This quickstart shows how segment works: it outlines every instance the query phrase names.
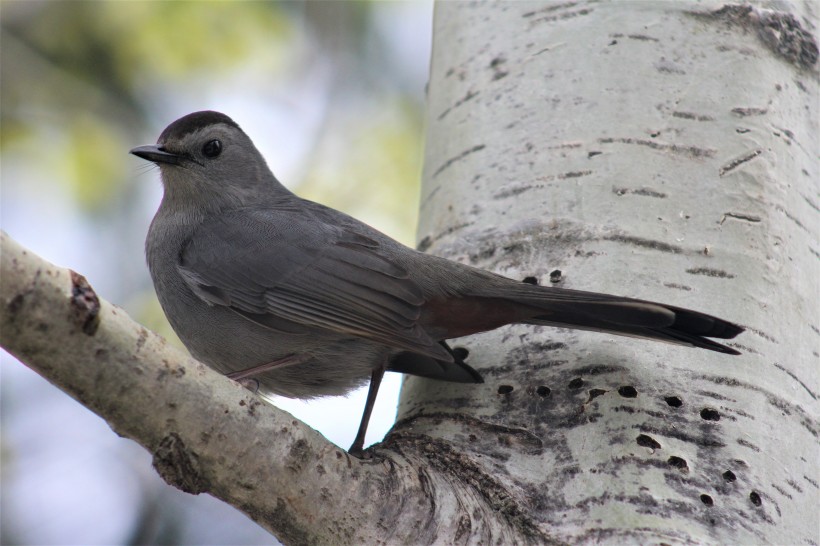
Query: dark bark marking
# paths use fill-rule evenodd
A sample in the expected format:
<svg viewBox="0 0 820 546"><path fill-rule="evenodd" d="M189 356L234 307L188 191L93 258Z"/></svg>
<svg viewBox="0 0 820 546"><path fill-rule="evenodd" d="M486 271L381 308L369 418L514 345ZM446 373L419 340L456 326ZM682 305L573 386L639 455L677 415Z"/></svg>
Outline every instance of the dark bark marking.
<svg viewBox="0 0 820 546"><path fill-rule="evenodd" d="M309 444L303 439L298 439L291 446L287 456L288 460L286 467L291 473L300 473L303 469L304 465L312 459L314 454L310 451Z"/></svg>
<svg viewBox="0 0 820 546"><path fill-rule="evenodd" d="M277 498L277 504L275 509L269 514L253 517L253 519L267 520L270 527L277 530L277 538L281 539L285 544L300 545L307 545L315 543L315 537L311 537L302 527L302 526L289 508L287 502L282 498ZM240 508L249 515L254 514L255 510L250 506L244 506ZM350 533L346 533L349 537Z"/></svg>
<svg viewBox="0 0 820 546"><path fill-rule="evenodd" d="M546 16L531 20L530 23L533 26L538 23L546 23L569 19L581 16L587 16L595 10L589 9L580 9L580 10L568 12L558 15ZM530 14L525 14L524 17L532 16L536 13L534 11Z"/></svg>
<svg viewBox="0 0 820 546"><path fill-rule="evenodd" d="M738 115L739 117L743 117L758 116L764 115L769 111L765 108L749 107L736 107L731 110L732 113Z"/></svg>
<svg viewBox="0 0 820 546"><path fill-rule="evenodd" d="M586 403L588 404L590 402L594 399L605 394L606 394L607 390L596 388L594 388L589 390L588 395L589 393L589 397Z"/></svg>
<svg viewBox="0 0 820 546"><path fill-rule="evenodd" d="M256 416L256 409L265 404L256 398L252 398L247 401L243 400L240 401L240 406L245 407L248 415L252 417ZM251 384L251 388L248 389L255 393L259 390L259 385L258 381L255 383ZM242 383L242 379L238 382Z"/></svg>
<svg viewBox="0 0 820 546"><path fill-rule="evenodd" d="M785 208L780 205L776 205L774 210L781 212L790 220L796 225L809 234L810 232L798 219L788 212Z"/></svg>
<svg viewBox="0 0 820 546"><path fill-rule="evenodd" d="M585 176L589 176L593 172L590 170L585 170L581 171L574 171L563 173L556 175L556 178L560 180L568 179L577 178Z"/></svg>
<svg viewBox="0 0 820 546"><path fill-rule="evenodd" d="M753 223L758 223L762 221L760 217L749 213L745 213L725 212L719 224L723 224L727 218L737 219Z"/></svg>
<svg viewBox="0 0 820 546"><path fill-rule="evenodd" d="M538 14L551 12L564 9L571 8L577 5L578 2L574 1L570 1L568 2L551 4L546 7L541 9L528 12L522 14L522 18L528 18Z"/></svg>
<svg viewBox="0 0 820 546"><path fill-rule="evenodd" d="M791 479L786 479L786 483L796 491L802 494L804 491L795 481Z"/></svg>
<svg viewBox="0 0 820 546"><path fill-rule="evenodd" d="M523 186L519 186L507 189L503 189L492 196L493 199L502 199L515 196L530 190L536 186L530 185L525 185Z"/></svg>
<svg viewBox="0 0 820 546"><path fill-rule="evenodd" d="M458 155L451 158L447 160L433 173L432 178L434 178L454 163L473 153L483 150L487 145L480 144L468 149L464 151Z"/></svg>
<svg viewBox="0 0 820 546"><path fill-rule="evenodd" d="M631 188L619 188L613 187L612 192L619 196L622 196L627 194L631 194L656 198L663 199L667 198L669 196L665 193L659 192L645 188L629 189Z"/></svg>
<svg viewBox="0 0 820 546"><path fill-rule="evenodd" d="M437 118L437 120L441 120L447 116L453 109L457 108L467 102L471 100L480 93L469 90L465 96L457 100L454 104L443 111Z"/></svg>
<svg viewBox="0 0 820 546"><path fill-rule="evenodd" d="M799 21L792 14L779 11L771 11L767 10L758 12L760 16L758 34L764 43L773 51L788 61L803 68L813 67L818 61L818 46L812 33L803 28Z"/></svg>
<svg viewBox="0 0 820 546"><path fill-rule="evenodd" d="M774 363L774 366L784 372L788 375L805 389L808 394L813 398L811 399L817 400L818 396L796 375L785 367L778 363Z"/></svg>
<svg viewBox="0 0 820 546"><path fill-rule="evenodd" d="M436 193L439 192L442 186L438 184L428 196L426 196L420 206L420 208L424 208L429 202Z"/></svg>
<svg viewBox="0 0 820 546"><path fill-rule="evenodd" d="M641 41L645 41L660 42L660 40L656 38L650 36L639 34L630 34L626 36L631 39Z"/></svg>
<svg viewBox="0 0 820 546"><path fill-rule="evenodd" d="M664 286L671 288L687 291L691 291L693 289L692 288L688 286L675 283L664 283Z"/></svg>
<svg viewBox="0 0 820 546"><path fill-rule="evenodd" d="M724 402L736 402L736 400L718 393L704 390L700 390L696 392L698 395L715 400L718 400Z"/></svg>
<svg viewBox="0 0 820 546"><path fill-rule="evenodd" d="M680 68L672 62L665 59L662 57L660 61L654 64L654 68L659 72L665 74L686 75L686 71Z"/></svg>
<svg viewBox="0 0 820 546"><path fill-rule="evenodd" d="M681 247L660 241L652 240L638 237L623 235L612 235L603 237L604 240L629 244L635 246L677 254L683 253L684 251Z"/></svg>
<svg viewBox="0 0 820 546"><path fill-rule="evenodd" d="M719 9L706 13L689 12L692 16L707 20L721 21L754 32L765 46L785 60L802 68L807 69L815 65L818 59L818 46L815 39L810 30L804 29L799 20L792 13L770 9L763 9L747 4L727 4Z"/></svg>
<svg viewBox="0 0 820 546"><path fill-rule="evenodd" d="M161 440L153 455L153 467L168 484L187 493L198 494L210 490L210 485L202 474L198 456L188 449L181 437L176 432L172 432Z"/></svg>
<svg viewBox="0 0 820 546"><path fill-rule="evenodd" d="M499 55L490 62L489 66L494 72L492 80L495 81L503 78L507 76L509 72L503 69L503 65L506 63L506 59L503 56Z"/></svg>
<svg viewBox="0 0 820 546"><path fill-rule="evenodd" d="M15 317L22 307L25 299L24 293L17 293L9 302L7 305L7 309L12 317Z"/></svg>
<svg viewBox="0 0 820 546"><path fill-rule="evenodd" d="M790 500L794 500L791 494L787 492L787 491L776 484L775 483L771 483L772 488L774 489L782 495Z"/></svg>
<svg viewBox="0 0 820 546"><path fill-rule="evenodd" d="M756 149L742 156L731 161L720 167L719 171L719 175L721 177L735 169L744 163L749 161L763 153L763 149Z"/></svg>
<svg viewBox="0 0 820 546"><path fill-rule="evenodd" d="M466 222L468 223L459 224L448 228L442 232L432 237L428 235L422 238L417 247L418 251L424 252L430 248L432 244L446 236L466 227L473 225L473 222ZM494 254L495 249L493 249Z"/></svg>
<svg viewBox="0 0 820 546"><path fill-rule="evenodd" d="M545 148L550 150L557 149L576 149L581 147L583 145L579 142L565 142L555 145L548 146Z"/></svg>
<svg viewBox="0 0 820 546"><path fill-rule="evenodd" d="M694 158L713 157L717 151L711 149L707 149L694 146L683 146L675 144L665 144L643 139L638 139L626 137L624 138L604 138L598 139L599 143L604 144L619 143L645 146L655 150L670 152L674 154Z"/></svg>
<svg viewBox="0 0 820 546"><path fill-rule="evenodd" d="M801 196L806 203L813 209L818 212L820 212L820 207L816 204L808 197L804 195L801 194Z"/></svg>
<svg viewBox="0 0 820 546"><path fill-rule="evenodd" d="M704 115L687 112L677 111L673 111L671 116L678 118L705 122L706 121L713 121L716 119L713 117L708 115Z"/></svg>
<svg viewBox="0 0 820 546"><path fill-rule="evenodd" d="M70 270L70 274L72 286L71 311L71 317L74 323L78 325L85 335L93 336L96 332L99 326L100 301L94 290L89 284L84 276Z"/></svg>
<svg viewBox="0 0 820 546"><path fill-rule="evenodd" d="M665 437L672 438L704 448L722 448L727 446L723 441L713 438L707 438L697 435L688 434L677 428L672 423L669 427L659 428L648 424L634 425L633 428L637 428L642 433Z"/></svg>
<svg viewBox="0 0 820 546"><path fill-rule="evenodd" d="M148 339L149 334L148 330L141 326L138 339L136 343L135 349L135 353L139 353L145 344Z"/></svg>
<svg viewBox="0 0 820 546"><path fill-rule="evenodd" d="M718 278L729 278L727 279L735 278L735 274L728 273L722 270L700 267L702 268L691 268L686 270L686 273L697 275L703 275Z"/></svg>
<svg viewBox="0 0 820 546"><path fill-rule="evenodd" d="M754 328L752 327L748 327L747 325L746 329L751 332L770 342L774 343L778 343L776 339L762 331Z"/></svg>

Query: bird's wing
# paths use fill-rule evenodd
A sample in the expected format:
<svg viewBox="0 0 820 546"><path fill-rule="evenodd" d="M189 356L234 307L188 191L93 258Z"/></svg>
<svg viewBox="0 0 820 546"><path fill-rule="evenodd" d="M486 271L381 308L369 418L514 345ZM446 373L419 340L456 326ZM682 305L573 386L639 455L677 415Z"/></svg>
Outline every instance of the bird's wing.
<svg viewBox="0 0 820 546"><path fill-rule="evenodd" d="M178 270L193 292L208 304L226 306L264 326L281 319L306 326L369 339L394 347L450 361L450 355L417 324L424 298L421 290L404 268L380 254L378 242L364 235L326 223L306 213L293 210L244 210L219 215L203 223L183 248L179 259Z"/></svg>

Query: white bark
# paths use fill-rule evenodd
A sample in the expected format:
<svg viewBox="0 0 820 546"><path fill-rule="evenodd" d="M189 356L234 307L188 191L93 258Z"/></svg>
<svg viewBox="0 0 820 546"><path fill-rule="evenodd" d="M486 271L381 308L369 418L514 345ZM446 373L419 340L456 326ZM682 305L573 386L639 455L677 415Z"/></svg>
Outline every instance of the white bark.
<svg viewBox="0 0 820 546"><path fill-rule="evenodd" d="M528 327L509 327L454 343L470 349L469 361L488 381L480 386L447 385L414 378L405 381L394 439L435 439L474 465L473 475L491 479L492 489L477 489L514 519L562 540L616 543L819 543L818 532L818 277L818 84L816 39L805 29L817 28L816 4L777 4L793 13L717 3L634 2L492 3L442 2L436 8L420 237L421 248L522 279L531 276L548 285L551 271L561 269L560 286L652 299L709 312L748 326L749 331L730 344L745 353L738 357L597 334ZM437 519L452 529L476 526L476 518L454 498Z"/></svg>

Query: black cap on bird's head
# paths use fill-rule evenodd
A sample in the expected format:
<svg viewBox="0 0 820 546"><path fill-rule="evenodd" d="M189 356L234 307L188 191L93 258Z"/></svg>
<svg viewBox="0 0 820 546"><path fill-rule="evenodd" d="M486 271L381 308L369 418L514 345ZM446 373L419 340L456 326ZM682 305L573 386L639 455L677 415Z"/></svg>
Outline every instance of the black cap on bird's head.
<svg viewBox="0 0 820 546"><path fill-rule="evenodd" d="M166 127L160 135L156 145L141 146L131 149L130 153L139 157L158 164L166 164L179 165L186 159L193 159L192 157L188 157L173 145L182 141L188 135L219 124L223 124L234 128L241 132L239 125L226 115L215 111L200 111L183 116ZM213 149L209 152L212 156L222 144L210 145Z"/></svg>
<svg viewBox="0 0 820 546"><path fill-rule="evenodd" d="M240 126L228 116L222 113L214 111L207 110L192 113L182 117L172 123L162 131L158 139L158 145L170 140L180 140L188 134L196 131L211 125L219 124L223 124L234 127L241 131Z"/></svg>
<svg viewBox="0 0 820 546"><path fill-rule="evenodd" d="M285 191L269 170L264 159L238 124L225 114L213 111L199 111L187 115L173 122L162 131L155 145L140 146L129 150L131 154L154 163L160 167L162 180L165 187L165 197L179 203L223 207L229 200L231 204L246 205L267 198L274 186Z"/></svg>

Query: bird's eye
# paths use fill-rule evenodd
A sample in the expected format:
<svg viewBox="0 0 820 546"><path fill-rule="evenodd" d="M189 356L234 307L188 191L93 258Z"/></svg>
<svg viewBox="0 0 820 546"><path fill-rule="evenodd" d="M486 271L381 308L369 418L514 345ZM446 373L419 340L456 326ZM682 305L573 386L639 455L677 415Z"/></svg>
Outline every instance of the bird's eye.
<svg viewBox="0 0 820 546"><path fill-rule="evenodd" d="M202 150L203 155L209 158L215 158L221 154L222 148L222 144L220 140L215 139L207 142L203 145Z"/></svg>

